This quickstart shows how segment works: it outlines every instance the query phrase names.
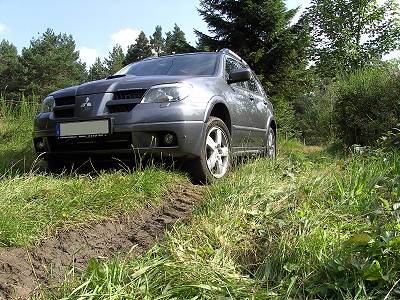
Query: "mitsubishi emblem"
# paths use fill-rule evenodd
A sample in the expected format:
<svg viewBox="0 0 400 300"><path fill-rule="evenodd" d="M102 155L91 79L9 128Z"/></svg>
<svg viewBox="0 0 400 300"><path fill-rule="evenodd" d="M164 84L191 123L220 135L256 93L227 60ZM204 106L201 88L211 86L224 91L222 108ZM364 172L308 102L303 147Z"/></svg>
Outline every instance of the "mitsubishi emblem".
<svg viewBox="0 0 400 300"><path fill-rule="evenodd" d="M92 107L92 103L90 102L90 98L88 97L87 96L84 102L83 102L81 106L82 110L88 110Z"/></svg>

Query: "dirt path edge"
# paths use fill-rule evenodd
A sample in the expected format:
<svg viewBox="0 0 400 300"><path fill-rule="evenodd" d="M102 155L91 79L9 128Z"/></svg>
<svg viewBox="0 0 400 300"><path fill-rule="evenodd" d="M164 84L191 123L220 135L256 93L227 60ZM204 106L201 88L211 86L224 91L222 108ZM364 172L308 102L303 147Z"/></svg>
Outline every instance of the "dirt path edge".
<svg viewBox="0 0 400 300"><path fill-rule="evenodd" d="M110 258L119 253L129 253L134 256L143 253L157 242L162 240L167 226L179 220L189 220L195 204L202 201L203 196L200 188L188 183L173 186L157 207L146 208L133 215L121 217L115 220L108 220L100 223L88 225L82 228L59 232L56 236L46 240L40 245L32 249L20 248L8 248L0 250L0 300L17 299L26 299L32 296L40 286L47 286L62 282L65 274L72 266L77 270L84 270L90 258Z"/></svg>

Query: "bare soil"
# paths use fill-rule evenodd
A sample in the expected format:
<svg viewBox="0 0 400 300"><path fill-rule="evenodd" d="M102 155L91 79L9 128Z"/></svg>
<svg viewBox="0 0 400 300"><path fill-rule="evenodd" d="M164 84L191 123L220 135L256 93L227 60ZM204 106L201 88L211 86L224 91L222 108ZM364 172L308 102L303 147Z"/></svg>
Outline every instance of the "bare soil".
<svg viewBox="0 0 400 300"><path fill-rule="evenodd" d="M202 200L202 194L200 188L189 184L180 184L175 186L165 195L161 204L156 207L146 208L134 215L121 217L115 220L109 220L66 231L60 231L57 235L42 242L39 246L32 248L12 248L0 249L0 300L17 299L27 299L44 287L55 286L62 282L66 273L73 268L76 273L85 269L88 261L93 258L108 259L118 254L138 255L147 250L157 242L162 240L167 226L179 220L189 221L194 205Z"/></svg>

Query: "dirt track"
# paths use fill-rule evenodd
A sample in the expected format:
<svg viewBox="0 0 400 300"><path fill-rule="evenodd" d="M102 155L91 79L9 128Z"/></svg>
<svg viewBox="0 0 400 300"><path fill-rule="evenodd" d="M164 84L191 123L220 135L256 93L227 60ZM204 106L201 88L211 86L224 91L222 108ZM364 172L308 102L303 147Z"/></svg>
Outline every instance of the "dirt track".
<svg viewBox="0 0 400 300"><path fill-rule="evenodd" d="M39 246L33 249L17 248L0 249L0 300L7 299L26 299L42 286L54 285L62 281L66 272L73 266L76 270L84 270L89 258L110 258L118 253L130 253L130 255L138 255L150 248L155 243L163 239L166 226L178 220L189 220L194 204L201 201L202 195L198 187L188 184L174 186L158 207L145 209L134 215L100 223L73 230L60 232L56 236L46 240Z"/></svg>

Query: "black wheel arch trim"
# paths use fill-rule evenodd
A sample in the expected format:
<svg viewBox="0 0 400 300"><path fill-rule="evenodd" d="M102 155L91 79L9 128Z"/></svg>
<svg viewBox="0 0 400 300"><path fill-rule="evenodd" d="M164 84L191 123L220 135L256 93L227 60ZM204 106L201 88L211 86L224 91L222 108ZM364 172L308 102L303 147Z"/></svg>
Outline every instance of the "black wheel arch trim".
<svg viewBox="0 0 400 300"><path fill-rule="evenodd" d="M275 140L277 137L277 124L275 118L272 116L271 115L268 119L267 124L267 130L269 130L269 127L270 129L273 122L275 125L275 131L274 129L275 135Z"/></svg>
<svg viewBox="0 0 400 300"><path fill-rule="evenodd" d="M204 123L207 123L215 106L218 104L223 104L227 110L230 118L230 120L232 120L231 118L232 114L227 103L226 99L222 96L213 96L207 104L206 111L203 120ZM231 123L230 126L231 128L227 127L230 131L234 125L234 124ZM227 126L229 125L227 124L226 124Z"/></svg>

